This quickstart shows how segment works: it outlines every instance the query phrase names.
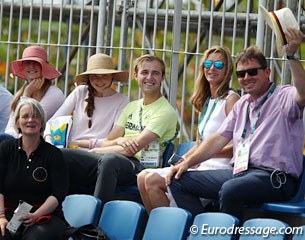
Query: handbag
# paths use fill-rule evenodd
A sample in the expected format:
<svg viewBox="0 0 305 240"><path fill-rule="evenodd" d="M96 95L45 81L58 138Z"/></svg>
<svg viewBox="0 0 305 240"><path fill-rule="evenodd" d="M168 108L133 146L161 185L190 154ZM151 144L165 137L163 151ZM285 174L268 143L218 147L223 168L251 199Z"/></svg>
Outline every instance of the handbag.
<svg viewBox="0 0 305 240"><path fill-rule="evenodd" d="M89 225L85 225L77 228L72 227L68 227L65 232L65 236L74 240L94 240L92 239L99 240L109 240L109 239L103 231L98 227L93 227L90 223Z"/></svg>

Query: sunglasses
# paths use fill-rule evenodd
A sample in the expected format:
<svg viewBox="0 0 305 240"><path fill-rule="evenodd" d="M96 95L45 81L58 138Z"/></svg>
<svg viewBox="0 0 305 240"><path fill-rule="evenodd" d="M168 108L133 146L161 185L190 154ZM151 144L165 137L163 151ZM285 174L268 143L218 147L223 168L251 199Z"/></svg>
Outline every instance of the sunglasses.
<svg viewBox="0 0 305 240"><path fill-rule="evenodd" d="M224 62L220 61L205 60L203 63L203 67L208 69L212 67L213 63L214 65L214 67L218 70L222 70L224 66Z"/></svg>
<svg viewBox="0 0 305 240"><path fill-rule="evenodd" d="M258 70L260 69L264 69L267 67L256 67L258 68L253 68L245 70L237 71L236 72L237 77L240 78L244 78L246 74L246 73L250 76L256 76L258 74Z"/></svg>

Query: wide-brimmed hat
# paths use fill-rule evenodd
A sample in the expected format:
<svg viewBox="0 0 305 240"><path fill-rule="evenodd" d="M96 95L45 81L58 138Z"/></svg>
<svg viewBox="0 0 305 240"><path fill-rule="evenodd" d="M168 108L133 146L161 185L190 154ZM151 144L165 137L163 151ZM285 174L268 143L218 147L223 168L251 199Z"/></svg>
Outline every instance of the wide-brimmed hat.
<svg viewBox="0 0 305 240"><path fill-rule="evenodd" d="M270 27L275 33L276 37L276 43L277 51L279 56L283 56L283 52L284 52L283 48L287 43L287 41L284 32L285 32L287 28L293 28L300 29L297 21L292 11L288 8L284 8L274 11L268 12L264 7L260 5L260 9L265 20Z"/></svg>
<svg viewBox="0 0 305 240"><path fill-rule="evenodd" d="M86 75L93 74L113 74L113 81L120 82L127 82L129 77L129 75L127 71L123 71L117 70L114 69L114 65L111 57L105 54L99 53L97 53L89 57L87 65L87 70L84 72L80 74L75 77L75 80L77 84L86 83L88 78L88 76Z"/></svg>
<svg viewBox="0 0 305 240"><path fill-rule="evenodd" d="M10 66L11 72L13 75L25 80L26 80L23 69L24 69L23 65L23 61L34 61L39 62L42 68L42 76L46 79L52 80L62 75L61 74L61 73L55 69L52 65L48 63L47 53L45 49L39 46L31 46L26 48L25 48L22 55L22 59L11 62Z"/></svg>

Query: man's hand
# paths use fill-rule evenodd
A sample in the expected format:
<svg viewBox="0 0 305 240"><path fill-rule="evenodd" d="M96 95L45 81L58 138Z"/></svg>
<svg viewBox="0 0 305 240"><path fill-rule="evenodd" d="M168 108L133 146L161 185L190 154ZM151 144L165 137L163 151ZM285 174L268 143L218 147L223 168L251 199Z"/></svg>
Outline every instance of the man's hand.
<svg viewBox="0 0 305 240"><path fill-rule="evenodd" d="M286 52L287 56L291 56L295 54L297 51L304 37L304 35L300 30L293 28L287 28L287 30L285 32L285 36L288 44L286 50Z"/></svg>
<svg viewBox="0 0 305 240"><path fill-rule="evenodd" d="M166 184L168 187L171 183L171 180L174 175L175 175L175 179L179 179L183 173L187 171L189 167L188 162L189 161L182 161L182 162L176 165L171 167L170 171L167 176L166 179Z"/></svg>
<svg viewBox="0 0 305 240"><path fill-rule="evenodd" d="M117 145L118 145L122 146L125 150L134 154L138 152L141 149L138 149L139 144L138 144L136 140L132 138L127 138L120 137L117 141Z"/></svg>
<svg viewBox="0 0 305 240"><path fill-rule="evenodd" d="M5 217L1 217L0 220L1 235L4 237L5 235L5 230L8 223L8 221Z"/></svg>
<svg viewBox="0 0 305 240"><path fill-rule="evenodd" d="M28 97L32 97L34 93L40 90L44 83L44 78L42 77L34 79L26 86L24 93L24 96Z"/></svg>

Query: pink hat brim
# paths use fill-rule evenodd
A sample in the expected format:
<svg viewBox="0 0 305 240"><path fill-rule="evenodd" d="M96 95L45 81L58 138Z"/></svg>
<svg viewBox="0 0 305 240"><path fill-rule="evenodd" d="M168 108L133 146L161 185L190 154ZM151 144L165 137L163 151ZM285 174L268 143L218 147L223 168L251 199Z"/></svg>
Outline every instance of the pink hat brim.
<svg viewBox="0 0 305 240"><path fill-rule="evenodd" d="M25 61L34 61L39 62L42 68L42 76L46 79L51 80L63 75L58 71L51 65L42 59L41 58L33 57L27 57L29 58L25 58L11 62L10 66L11 72L13 75L18 77L24 80L27 80L25 75L24 75L22 62Z"/></svg>

